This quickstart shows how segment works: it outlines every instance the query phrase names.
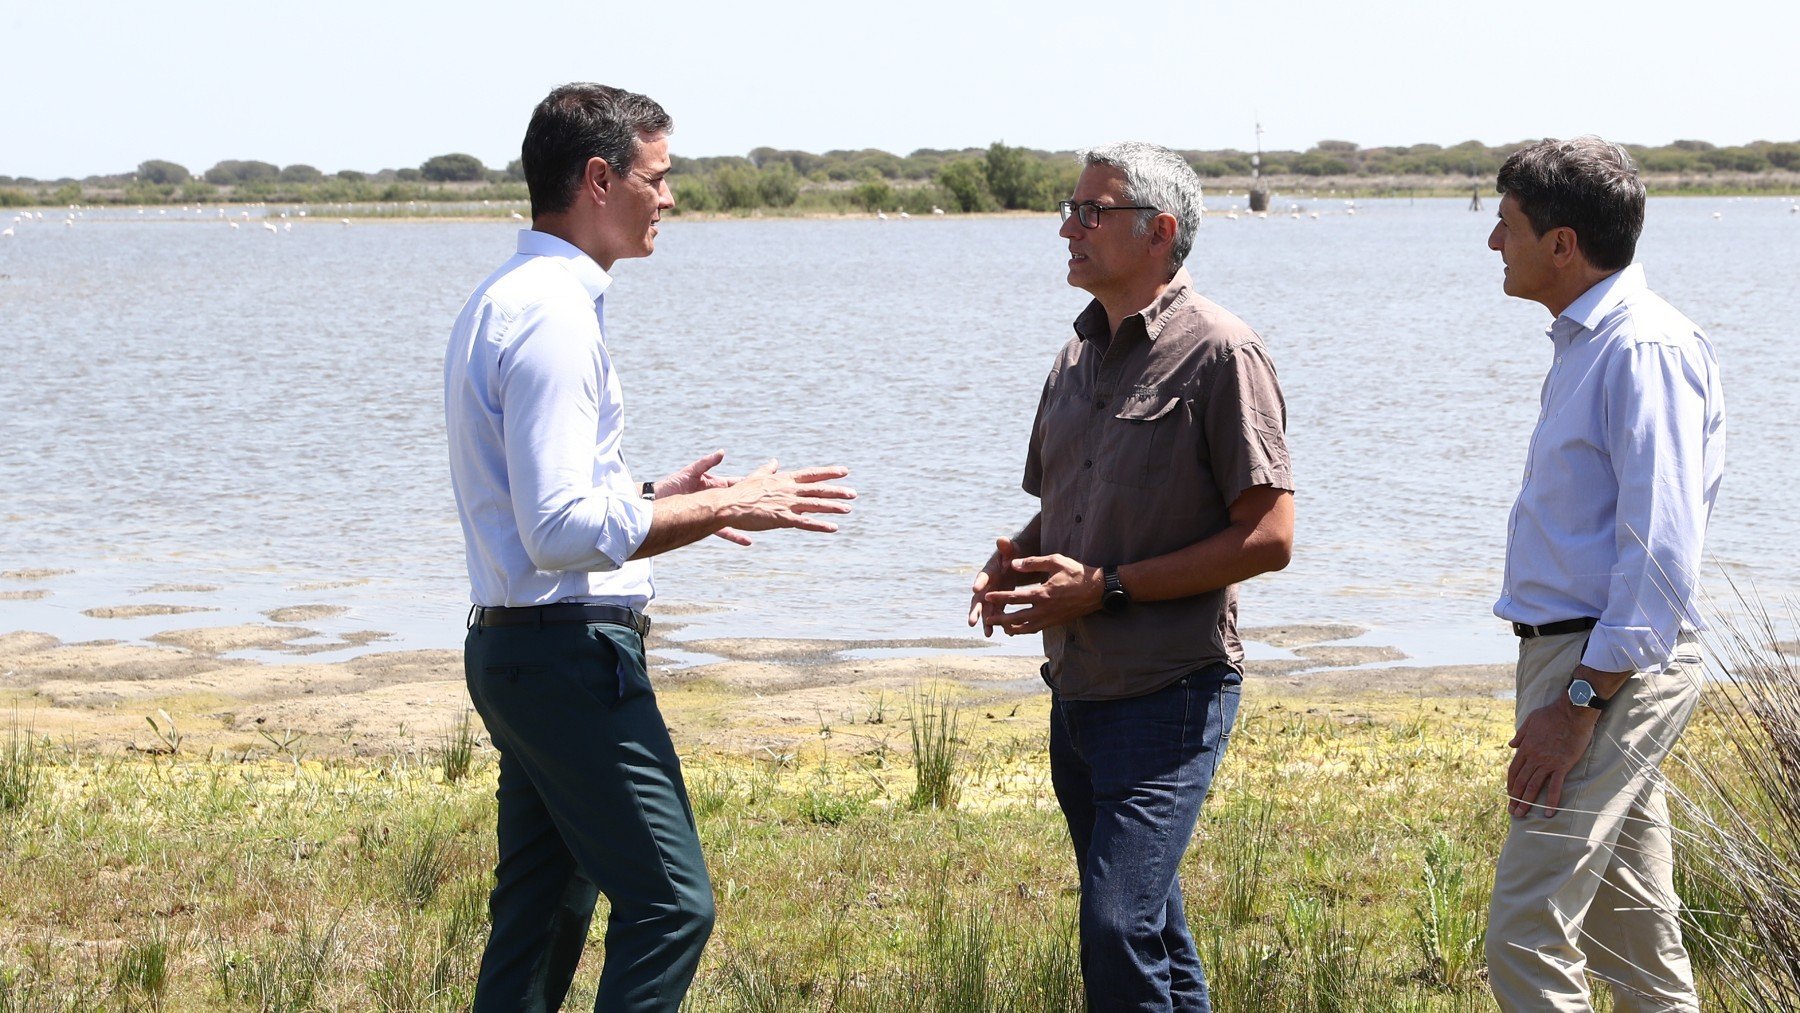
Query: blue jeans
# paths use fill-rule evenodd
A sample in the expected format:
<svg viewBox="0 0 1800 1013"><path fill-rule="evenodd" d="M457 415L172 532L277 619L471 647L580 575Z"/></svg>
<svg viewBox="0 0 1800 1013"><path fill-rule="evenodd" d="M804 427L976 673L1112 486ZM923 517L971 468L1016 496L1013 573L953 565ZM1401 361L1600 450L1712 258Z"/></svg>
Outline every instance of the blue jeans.
<svg viewBox="0 0 1800 1013"><path fill-rule="evenodd" d="M1050 750L1053 787L1070 831L1080 879L1080 953L1089 1011L1211 1011L1211 1005L1199 955L1185 920L1178 871L1214 774L1225 751L1239 704L1241 675L1220 662L1197 670L1160 691L1134 698L1099 702L1067 701L1052 694Z"/></svg>

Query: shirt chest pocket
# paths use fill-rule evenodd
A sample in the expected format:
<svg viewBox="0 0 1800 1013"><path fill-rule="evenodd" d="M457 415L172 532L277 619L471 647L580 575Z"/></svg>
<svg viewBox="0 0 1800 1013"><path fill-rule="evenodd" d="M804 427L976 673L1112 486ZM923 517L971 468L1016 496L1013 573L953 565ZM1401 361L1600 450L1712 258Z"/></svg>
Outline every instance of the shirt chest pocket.
<svg viewBox="0 0 1800 1013"><path fill-rule="evenodd" d="M1102 438L1099 452L1101 477L1108 482L1131 487L1148 487L1167 466L1181 421L1181 398L1153 390L1139 390L1128 398L1123 408L1102 424Z"/></svg>

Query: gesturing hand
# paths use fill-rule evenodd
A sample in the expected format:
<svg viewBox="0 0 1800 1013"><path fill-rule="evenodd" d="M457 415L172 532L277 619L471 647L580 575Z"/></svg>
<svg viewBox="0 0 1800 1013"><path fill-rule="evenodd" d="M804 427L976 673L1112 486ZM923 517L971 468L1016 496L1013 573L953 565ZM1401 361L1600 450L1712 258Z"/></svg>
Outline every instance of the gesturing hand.
<svg viewBox="0 0 1800 1013"><path fill-rule="evenodd" d="M724 512L732 527L746 531L754 531L790 528L821 532L835 532L838 526L829 520L807 516L813 514L846 514L852 510L847 501L857 497L851 488L823 483L849 475L848 469L838 466L806 468L778 473L776 460L771 461L734 483L725 491L728 501Z"/></svg>
<svg viewBox="0 0 1800 1013"><path fill-rule="evenodd" d="M1515 817L1527 817L1542 793L1541 808L1544 816L1554 816L1561 802L1561 794L1566 776L1587 751L1599 712L1578 713L1569 703L1558 701L1531 711L1509 744L1516 751L1508 770L1507 781L1510 814Z"/></svg>
<svg viewBox="0 0 1800 1013"><path fill-rule="evenodd" d="M705 489L730 487L741 479L736 476L723 476L712 474L712 469L724 461L725 453L721 450L709 454L654 483L655 494L659 497L687 494Z"/></svg>
<svg viewBox="0 0 1800 1013"><path fill-rule="evenodd" d="M722 450L709 454L654 483L654 491L658 498L691 493L706 489L727 488L741 480L736 476L723 476L712 474L710 470L723 462L725 455ZM735 529L728 527L715 532L716 536L740 545L750 545L752 540Z"/></svg>
<svg viewBox="0 0 1800 1013"><path fill-rule="evenodd" d="M985 636L991 637L994 627L1003 613L1002 606L988 604L985 593L996 590L1011 590L1018 585L1018 574L1012 567L1016 549L1013 540L1003 537L996 540L997 548L974 579L972 586L972 597L968 614L968 624L972 627L980 622Z"/></svg>
<svg viewBox="0 0 1800 1013"><path fill-rule="evenodd" d="M1036 633L1050 627L1064 624L1098 610L1105 587L1101 568L1087 566L1062 554L1016 558L1011 563L1019 588L988 591L984 600L991 608L984 611L984 619L1011 636ZM1023 574L1046 574L1041 583L1024 584ZM1026 606L1015 612L1003 611L1010 605Z"/></svg>

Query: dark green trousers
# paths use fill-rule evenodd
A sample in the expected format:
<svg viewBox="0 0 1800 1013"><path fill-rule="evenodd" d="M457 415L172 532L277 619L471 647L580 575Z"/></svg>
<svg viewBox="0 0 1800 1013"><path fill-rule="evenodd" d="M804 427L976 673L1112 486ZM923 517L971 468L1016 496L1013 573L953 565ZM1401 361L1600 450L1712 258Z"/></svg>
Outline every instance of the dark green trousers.
<svg viewBox="0 0 1800 1013"><path fill-rule="evenodd" d="M714 922L713 898L679 764L647 676L641 638L631 629L603 623L470 628L465 644L465 671L472 700L500 754L496 883L490 899L493 926L479 971L474 1008L479 1013L557 1010L562 1005L582 950L598 893L611 903L596 1011L676 1011L684 997Z"/></svg>

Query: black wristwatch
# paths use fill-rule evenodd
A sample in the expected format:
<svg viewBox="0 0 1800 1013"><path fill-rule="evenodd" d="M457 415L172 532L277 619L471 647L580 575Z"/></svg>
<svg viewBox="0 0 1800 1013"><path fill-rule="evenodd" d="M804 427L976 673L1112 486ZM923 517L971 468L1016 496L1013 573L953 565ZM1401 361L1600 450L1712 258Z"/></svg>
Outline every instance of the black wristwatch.
<svg viewBox="0 0 1800 1013"><path fill-rule="evenodd" d="M1105 566L1103 570L1104 589L1101 600L1102 610L1109 614L1118 615L1127 611L1131 605L1131 597L1123 586L1117 566Z"/></svg>
<svg viewBox="0 0 1800 1013"><path fill-rule="evenodd" d="M1575 707L1604 711L1611 699L1600 697L1592 685L1587 680L1578 678L1571 681L1567 689L1567 697Z"/></svg>
<svg viewBox="0 0 1800 1013"><path fill-rule="evenodd" d="M641 499L651 500L655 500L655 483L651 481L642 482L641 493Z"/></svg>

